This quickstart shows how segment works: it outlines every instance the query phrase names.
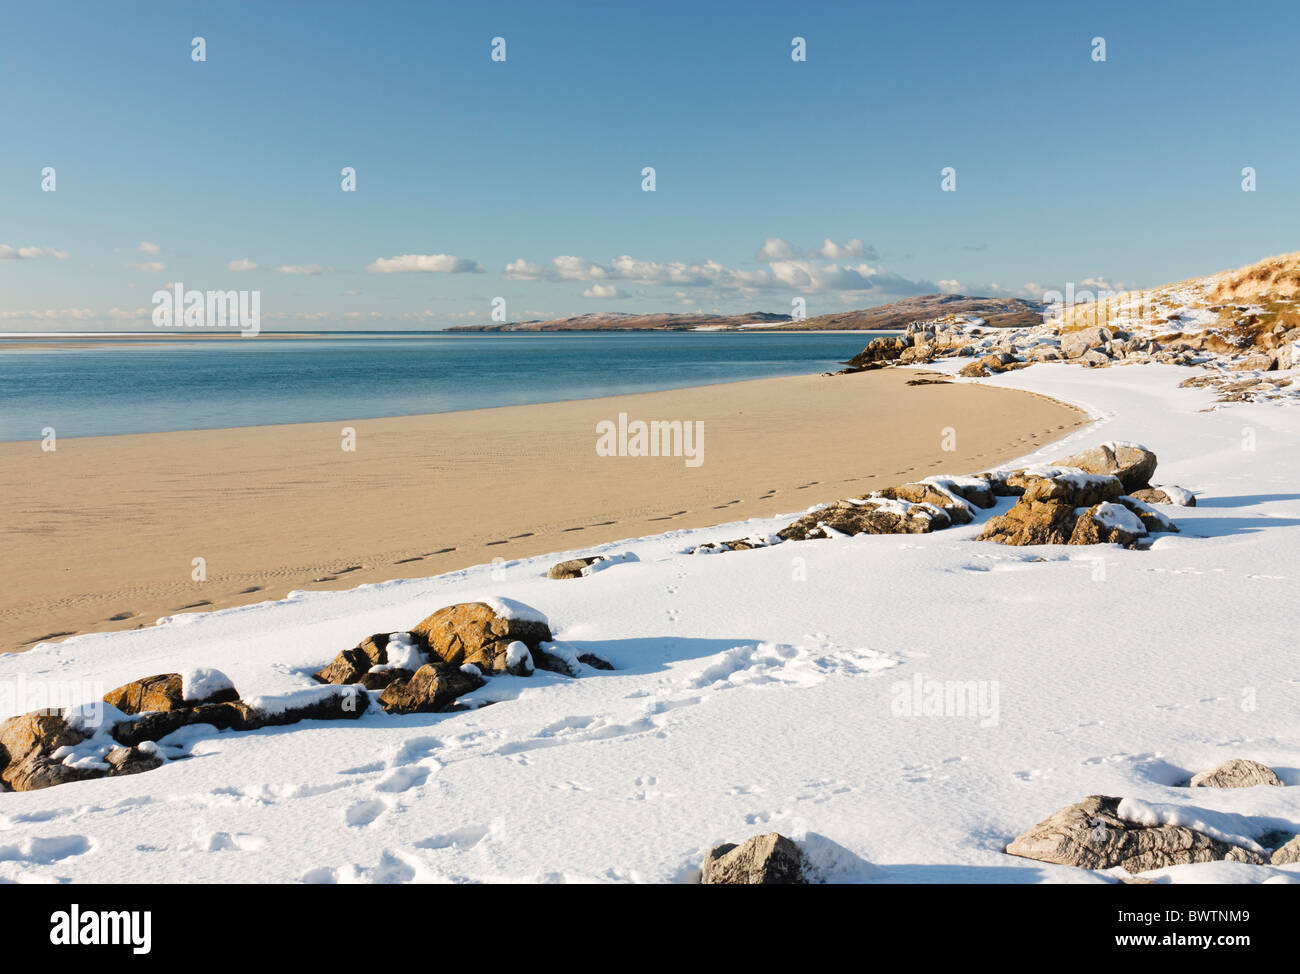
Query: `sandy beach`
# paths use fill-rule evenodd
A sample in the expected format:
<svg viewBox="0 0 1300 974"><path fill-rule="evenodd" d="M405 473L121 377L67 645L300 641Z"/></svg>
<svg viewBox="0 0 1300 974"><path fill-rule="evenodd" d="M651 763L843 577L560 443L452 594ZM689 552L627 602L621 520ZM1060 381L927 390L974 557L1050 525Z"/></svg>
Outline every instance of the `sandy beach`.
<svg viewBox="0 0 1300 974"><path fill-rule="evenodd" d="M66 635L147 626L163 616L281 598L293 589L348 589L365 582L426 576L502 559L574 550L609 541L783 513L939 472L965 472L990 467L1064 435L1085 422L1082 412L1039 395L963 384L906 385L914 370L891 370L848 376L765 379L618 397L409 417L60 440L55 452L42 452L40 442L0 443L0 482L8 510L0 536L9 570L0 594L0 647L11 652ZM629 419L703 421L703 463L689 467L682 457L613 457L596 455L596 423ZM956 451L940 449L945 427L955 429ZM356 450L343 450L344 426L356 429ZM205 581L193 580L195 558L204 558Z"/></svg>

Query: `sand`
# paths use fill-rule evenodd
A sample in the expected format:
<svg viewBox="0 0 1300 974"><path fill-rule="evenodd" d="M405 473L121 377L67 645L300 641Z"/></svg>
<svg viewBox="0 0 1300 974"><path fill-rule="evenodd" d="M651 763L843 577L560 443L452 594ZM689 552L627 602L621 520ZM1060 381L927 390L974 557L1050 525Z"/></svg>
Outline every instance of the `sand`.
<svg viewBox="0 0 1300 974"><path fill-rule="evenodd" d="M0 649L11 651L68 635L152 625L159 617L281 598L293 589L343 589L367 582L432 575L501 559L569 552L609 541L775 515L937 473L977 471L1020 456L1087 423L1083 412L1040 395L963 383L906 386L916 370L893 369L850 375L763 379L645 394L409 417L60 440L55 452L42 452L40 442L0 443L0 484L7 512L0 531L4 567L0 595ZM703 421L703 464L689 467L682 457L598 456L596 423L629 419ZM355 429L355 451L342 450L344 426ZM944 428L953 428L956 450L943 451ZM204 580L195 581L195 558L203 558Z"/></svg>

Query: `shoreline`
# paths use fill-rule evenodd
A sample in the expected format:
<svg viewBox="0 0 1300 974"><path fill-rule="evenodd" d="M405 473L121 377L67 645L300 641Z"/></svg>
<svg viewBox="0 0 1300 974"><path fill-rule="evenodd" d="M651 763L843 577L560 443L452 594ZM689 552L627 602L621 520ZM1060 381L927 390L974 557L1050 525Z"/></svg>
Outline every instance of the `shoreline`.
<svg viewBox="0 0 1300 974"><path fill-rule="evenodd" d="M163 616L281 599L291 590L345 589L366 583L441 574L479 564L573 551L675 529L708 527L783 513L933 474L981 470L1023 455L1092 422L1082 410L1035 394L968 384L905 385L918 371L892 369L842 376L807 375L737 381L648 393L389 418L60 439L58 451L44 455L32 441L0 443L0 477L11 514L0 538L22 575L0 594L0 651L18 651L75 634L147 627ZM703 462L694 468L678 457L604 457L596 455L596 422L616 420L621 412L633 419L704 422ZM957 430L957 450L941 451L941 430ZM342 450L343 425L356 429L356 450ZM195 559L203 558L204 581L194 581Z"/></svg>

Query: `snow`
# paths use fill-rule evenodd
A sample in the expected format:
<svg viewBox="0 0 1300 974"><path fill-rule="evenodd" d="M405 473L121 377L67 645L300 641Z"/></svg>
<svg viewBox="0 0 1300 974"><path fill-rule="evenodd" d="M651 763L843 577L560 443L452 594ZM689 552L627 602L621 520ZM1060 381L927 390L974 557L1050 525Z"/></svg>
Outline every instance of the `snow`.
<svg viewBox="0 0 1300 974"><path fill-rule="evenodd" d="M1194 492L1178 486L1159 484L1152 485L1163 491L1169 499L1171 504L1185 507L1191 505L1194 500Z"/></svg>
<svg viewBox="0 0 1300 974"><path fill-rule="evenodd" d="M520 669L523 673L532 673L535 669L532 657L527 645L520 641L513 641L506 646L507 662L508 668L512 670Z"/></svg>
<svg viewBox="0 0 1300 974"><path fill-rule="evenodd" d="M408 632L395 632L390 634L388 643L385 648L387 663L372 666L371 670L405 669L413 672L419 670L427 661L424 654Z"/></svg>
<svg viewBox="0 0 1300 974"><path fill-rule="evenodd" d="M1118 528L1140 537L1146 534L1146 529L1138 516L1123 506L1109 502L1103 502L1097 505L1093 516L1096 521L1107 528Z"/></svg>
<svg viewBox="0 0 1300 974"><path fill-rule="evenodd" d="M201 882L689 882L711 846L775 830L799 841L816 877L839 882L1113 882L1115 876L1006 856L1005 843L1053 812L1093 794L1120 796L1131 815L1197 824L1246 844L1300 831L1300 690L1294 645L1294 596L1300 572L1300 410L1293 399L1211 406L1215 390L1177 388L1189 370L1156 364L1098 370L1043 363L980 381L1086 405L1094 424L1016 461L1039 466L1109 439L1147 443L1160 457L1158 476L1198 491L1198 507L1169 509L1182 533L1156 535L1150 550L1056 546L1017 548L974 541L985 520L1015 502L1007 497L968 524L929 534L809 540L696 559L684 553L705 543L772 534L797 516L775 499L769 517L343 591L300 592L280 601L178 617L153 628L81 636L0 658L0 682L80 687L85 700L149 673L218 666L256 706L285 709L340 690L313 685L311 673L373 632L403 632L445 604L482 600L515 616L545 617L556 639L542 648L570 662L575 674L494 675L464 711L392 717L373 707L355 721L312 721L243 733L193 725L158 743L168 762L155 771L0 796L0 881ZM998 704L995 723L969 713L893 712L896 686L916 681L982 686ZM1219 862L1153 871L1158 882L1294 882L1300 869ZM1236 756L1274 767L1288 787L1189 789L1189 777ZM545 578L556 559L630 551L636 555L573 582ZM611 660L613 672L577 664L590 651ZM925 366L956 373L961 358ZM96 745L73 759L100 760Z"/></svg>
<svg viewBox="0 0 1300 974"><path fill-rule="evenodd" d="M209 699L216 694L234 688L233 682L221 671L209 668L195 668L182 671L182 700L188 702L197 702Z"/></svg>

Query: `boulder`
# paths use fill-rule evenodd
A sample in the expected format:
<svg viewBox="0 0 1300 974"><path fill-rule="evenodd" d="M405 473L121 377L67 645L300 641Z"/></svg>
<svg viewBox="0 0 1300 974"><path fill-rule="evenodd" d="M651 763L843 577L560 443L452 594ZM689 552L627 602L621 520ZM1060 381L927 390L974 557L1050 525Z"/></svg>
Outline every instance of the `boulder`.
<svg viewBox="0 0 1300 974"><path fill-rule="evenodd" d="M330 664L314 674L315 679L323 683L332 684L351 684L361 682L362 676L368 672L372 666L388 663L386 648L390 640L390 633L377 633L368 637L355 647L340 652Z"/></svg>
<svg viewBox="0 0 1300 974"><path fill-rule="evenodd" d="M380 705L387 713L398 714L443 712L449 709L457 698L483 686L486 681L473 672L451 663L431 663L422 667L408 680L391 683L380 696Z"/></svg>
<svg viewBox="0 0 1300 974"><path fill-rule="evenodd" d="M1147 487L1157 465L1157 457L1153 452L1137 444L1129 443L1106 443L1086 451L1054 462L1057 466L1078 468L1090 473L1114 475L1121 481L1127 493Z"/></svg>
<svg viewBox="0 0 1300 974"><path fill-rule="evenodd" d="M414 674L413 670L398 667L373 669L362 676L358 682L367 690L382 691L395 682L409 680Z"/></svg>
<svg viewBox="0 0 1300 974"><path fill-rule="evenodd" d="M1117 503L1122 505L1138 518L1147 533L1180 533L1177 525L1163 513L1136 498L1126 495L1122 495L1117 498Z"/></svg>
<svg viewBox="0 0 1300 974"><path fill-rule="evenodd" d="M1277 866L1300 863L1300 834L1291 838L1288 842L1273 851L1270 858L1271 865Z"/></svg>
<svg viewBox="0 0 1300 974"><path fill-rule="evenodd" d="M186 705L182 695L183 683L181 674L173 673L146 677L127 684L105 694L102 700L129 715L151 711L169 711L179 709Z"/></svg>
<svg viewBox="0 0 1300 974"><path fill-rule="evenodd" d="M547 571L547 577L553 579L573 579L583 577L585 568L599 561L598 557L572 559L555 564Z"/></svg>
<svg viewBox="0 0 1300 974"><path fill-rule="evenodd" d="M521 641L531 650L536 650L540 642L553 639L549 626L542 621L501 616L488 604L481 602L456 604L438 610L411 630L411 634L435 659L456 666L471 662L485 673L504 672L508 667L507 650L511 642Z"/></svg>
<svg viewBox="0 0 1300 974"><path fill-rule="evenodd" d="M1196 499L1195 495L1181 487L1171 486L1154 486L1131 492L1131 497L1146 504L1161 504L1192 507L1196 507Z"/></svg>
<svg viewBox="0 0 1300 974"><path fill-rule="evenodd" d="M111 767L109 776L121 776L145 772L160 767L165 761L155 748L149 748L146 744L146 748L134 747L118 747L109 752L105 759Z"/></svg>
<svg viewBox="0 0 1300 974"><path fill-rule="evenodd" d="M0 781L14 791L34 790L70 781L102 776L106 772L87 769L73 769L51 759L50 755L61 747L76 745L86 738L83 732L69 725L60 712L45 710L12 717L0 722Z"/></svg>
<svg viewBox="0 0 1300 974"><path fill-rule="evenodd" d="M1245 788L1260 785L1283 786L1283 782L1270 767L1249 759L1235 758L1222 763L1214 768L1196 775L1191 780L1190 787Z"/></svg>
<svg viewBox="0 0 1300 974"><path fill-rule="evenodd" d="M126 747L137 746L143 742L157 741L183 727L195 724L207 724L219 730L254 730L264 725L263 717L246 703L236 701L202 705L177 710L148 712L134 716L115 725L111 731L114 741Z"/></svg>
<svg viewBox="0 0 1300 974"><path fill-rule="evenodd" d="M1078 515L1068 543L1072 545L1118 544L1124 547L1133 547L1139 539L1146 536L1147 531L1139 517L1123 505L1109 502L1103 502Z"/></svg>
<svg viewBox="0 0 1300 974"><path fill-rule="evenodd" d="M1077 359L1082 357L1089 351L1103 346L1113 338L1113 333L1103 327L1093 327L1063 334L1060 339L1060 352L1066 359Z"/></svg>
<svg viewBox="0 0 1300 974"><path fill-rule="evenodd" d="M847 364L852 367L861 368L870 364L893 360L898 358L911 344L910 338L905 336L884 336L873 339L860 353L849 360Z"/></svg>
<svg viewBox="0 0 1300 974"><path fill-rule="evenodd" d="M1076 804L1061 809L1012 841L1005 850L1009 854L1045 862L1097 870L1122 867L1132 874L1175 865L1224 860L1261 864L1265 860L1255 852L1226 843L1190 828L1169 825L1147 826L1128 821L1119 816L1120 798L1091 796Z"/></svg>
<svg viewBox="0 0 1300 974"><path fill-rule="evenodd" d="M805 883L801 850L792 840L774 832L752 837L739 845L731 844L720 845L709 852L704 861L701 880L702 884L757 885L784 885Z"/></svg>
<svg viewBox="0 0 1300 974"><path fill-rule="evenodd" d="M972 504L985 509L991 508L996 505L995 487L988 474L975 476L960 476L936 475L928 478L923 483L935 485L952 493Z"/></svg>
<svg viewBox="0 0 1300 974"><path fill-rule="evenodd" d="M1104 474L1091 474L1074 467L1040 466L1014 471L1008 475L1005 482L1009 491L1018 494L1026 501L1040 501L1057 500L1067 502L1076 507L1088 507L1102 502L1116 499L1124 493L1122 483L1115 477Z"/></svg>
<svg viewBox="0 0 1300 974"><path fill-rule="evenodd" d="M910 483L895 487L889 487L872 493L867 500L880 497L905 501L914 504L931 504L941 508L946 512L953 524L966 524L974 520L970 503L946 487L931 483Z"/></svg>
<svg viewBox="0 0 1300 974"><path fill-rule="evenodd" d="M990 518L976 539L1012 545L1068 544L1071 538L1077 518L1075 505L1063 500L1027 501L1022 499L1005 514Z"/></svg>
<svg viewBox="0 0 1300 974"><path fill-rule="evenodd" d="M838 534L846 535L869 534L910 534L927 533L950 526L951 518L943 508L916 504L885 498L869 499L840 501L806 513L778 532L778 537L784 540L804 540L834 537Z"/></svg>
<svg viewBox="0 0 1300 974"><path fill-rule="evenodd" d="M250 729L254 726L283 726L306 720L358 719L367 711L370 701L368 693L358 685L334 687L315 687L312 692L301 691L281 697L259 697L248 700L244 705L249 711L247 725L236 729Z"/></svg>

